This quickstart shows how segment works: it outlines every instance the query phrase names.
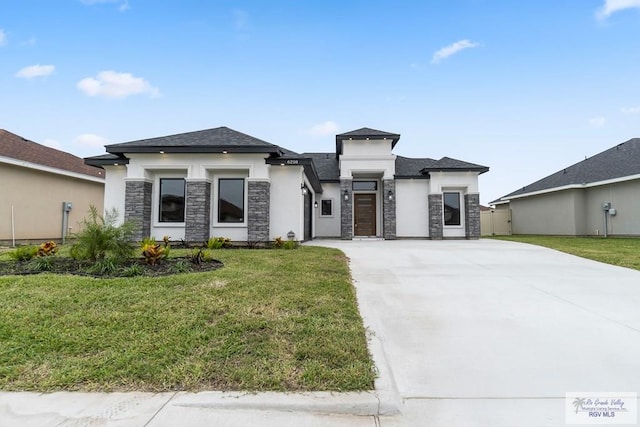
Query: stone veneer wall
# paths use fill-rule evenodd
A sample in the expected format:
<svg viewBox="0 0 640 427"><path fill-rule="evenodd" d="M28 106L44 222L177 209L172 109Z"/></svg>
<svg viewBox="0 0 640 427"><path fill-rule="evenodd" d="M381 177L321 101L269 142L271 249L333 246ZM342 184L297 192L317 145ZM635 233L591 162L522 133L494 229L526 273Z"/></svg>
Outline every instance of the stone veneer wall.
<svg viewBox="0 0 640 427"><path fill-rule="evenodd" d="M210 234L210 219L211 197L211 182L205 181L186 181L186 188L185 229L185 241L191 243L200 243L208 241Z"/></svg>
<svg viewBox="0 0 640 427"><path fill-rule="evenodd" d="M383 182L383 190L382 194L383 206L383 238L391 240L396 238L396 197L395 180L385 179ZM391 191L392 199L389 199L389 191Z"/></svg>
<svg viewBox="0 0 640 427"><path fill-rule="evenodd" d="M270 182L266 181L248 181L248 211L247 215L248 227L248 236L247 238L249 242L268 242L270 239L270 232L269 228L270 220Z"/></svg>
<svg viewBox="0 0 640 427"><path fill-rule="evenodd" d="M429 233L430 239L438 240L443 238L443 197L441 193L437 194L428 194L428 203Z"/></svg>
<svg viewBox="0 0 640 427"><path fill-rule="evenodd" d="M132 238L136 241L140 241L144 238L150 236L152 208L152 183L146 180L132 181L128 180L125 184L125 207L124 220L136 224Z"/></svg>
<svg viewBox="0 0 640 427"><path fill-rule="evenodd" d="M475 193L476 194L467 194L464 196L465 206L465 234L468 239L476 239L480 238L481 232L481 227L480 204L479 194Z"/></svg>
<svg viewBox="0 0 640 427"><path fill-rule="evenodd" d="M346 240L351 240L353 237L353 204L352 179L341 179L340 184L341 215L341 239ZM348 200L345 200L344 196L345 190L348 195Z"/></svg>

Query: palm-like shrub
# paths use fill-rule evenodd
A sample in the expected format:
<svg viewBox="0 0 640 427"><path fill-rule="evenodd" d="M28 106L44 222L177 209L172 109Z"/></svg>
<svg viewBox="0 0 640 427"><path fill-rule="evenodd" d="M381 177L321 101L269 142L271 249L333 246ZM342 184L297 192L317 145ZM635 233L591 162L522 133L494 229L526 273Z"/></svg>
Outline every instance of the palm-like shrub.
<svg viewBox="0 0 640 427"><path fill-rule="evenodd" d="M118 226L115 225L118 217L117 211L115 208L108 212L103 216L99 215L95 206L90 206L89 214L88 218L83 219L81 231L75 235L75 243L72 245L70 253L73 258L80 260L98 261L103 260L107 257L113 261L123 261L131 257L135 247L131 244L133 233L133 224L126 222Z"/></svg>

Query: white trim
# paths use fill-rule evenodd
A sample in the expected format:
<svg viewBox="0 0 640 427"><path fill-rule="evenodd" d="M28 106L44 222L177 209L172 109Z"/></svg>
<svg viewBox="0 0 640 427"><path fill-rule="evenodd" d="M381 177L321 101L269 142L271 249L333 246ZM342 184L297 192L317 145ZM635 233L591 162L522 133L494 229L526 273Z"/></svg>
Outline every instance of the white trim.
<svg viewBox="0 0 640 427"><path fill-rule="evenodd" d="M125 182L142 182L154 184L154 179L144 177L142 178L133 178L125 177L123 178Z"/></svg>
<svg viewBox="0 0 640 427"><path fill-rule="evenodd" d="M104 184L104 177L92 177L92 176L47 166L3 156L0 156L0 163L4 163L27 168L55 174L90 181Z"/></svg>
<svg viewBox="0 0 640 427"><path fill-rule="evenodd" d="M640 179L640 174L606 180L580 184L574 184L542 190L526 193L519 195L515 195L498 199L495 204L504 203L508 203L510 199L514 199L538 195L567 190L588 188L624 182Z"/></svg>

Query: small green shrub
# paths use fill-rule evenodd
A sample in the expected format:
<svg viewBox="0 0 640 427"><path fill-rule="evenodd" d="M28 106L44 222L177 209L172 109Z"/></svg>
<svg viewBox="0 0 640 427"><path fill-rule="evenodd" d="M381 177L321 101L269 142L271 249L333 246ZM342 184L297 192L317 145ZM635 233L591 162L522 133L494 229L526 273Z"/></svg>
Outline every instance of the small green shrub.
<svg viewBox="0 0 640 427"><path fill-rule="evenodd" d="M130 258L133 253L134 248L131 243L134 229L134 225L126 222L118 226L115 225L118 217L117 209L113 209L106 213L104 217L99 215L96 208L92 204L89 211L89 217L82 220L82 231L74 235L76 241L72 246L70 252L71 256L76 259L81 260L99 261L109 257L120 262Z"/></svg>
<svg viewBox="0 0 640 427"><path fill-rule="evenodd" d="M17 248L14 250L9 252L8 255L11 258L18 261L28 261L35 257L38 251L38 247L34 246L22 246Z"/></svg>
<svg viewBox="0 0 640 427"><path fill-rule="evenodd" d="M189 255L189 259L191 263L199 266L205 261L207 252L205 251L201 248L197 249L193 249Z"/></svg>
<svg viewBox="0 0 640 427"><path fill-rule="evenodd" d="M226 248L231 246L231 240L230 238L220 237L211 237L206 243L207 248L210 249L217 249Z"/></svg>
<svg viewBox="0 0 640 427"><path fill-rule="evenodd" d="M284 249L289 250L297 249L299 245L300 244L296 241L292 240L287 240L289 241L284 242L283 247Z"/></svg>
<svg viewBox="0 0 640 427"><path fill-rule="evenodd" d="M176 274L184 273L192 271L191 270L191 266L188 260L177 260L175 264L171 266L171 271Z"/></svg>
<svg viewBox="0 0 640 427"><path fill-rule="evenodd" d="M120 263L118 259L112 258L105 258L98 261L93 264L86 270L88 273L103 276L114 275L118 271Z"/></svg>
<svg viewBox="0 0 640 427"><path fill-rule="evenodd" d="M132 264L132 265L122 268L121 273L124 277L132 277L139 276L143 275L144 271L141 265L137 264Z"/></svg>
<svg viewBox="0 0 640 427"><path fill-rule="evenodd" d="M52 257L43 256L39 256L34 258L28 263L27 268L32 271L44 272L45 271L53 271L53 261Z"/></svg>

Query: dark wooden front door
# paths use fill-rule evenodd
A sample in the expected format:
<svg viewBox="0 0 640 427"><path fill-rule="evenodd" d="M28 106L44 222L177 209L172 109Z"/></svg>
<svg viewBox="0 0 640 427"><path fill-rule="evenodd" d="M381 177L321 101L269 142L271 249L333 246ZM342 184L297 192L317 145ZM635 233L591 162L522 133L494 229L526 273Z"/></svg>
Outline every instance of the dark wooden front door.
<svg viewBox="0 0 640 427"><path fill-rule="evenodd" d="M376 194L354 194L354 236L376 236Z"/></svg>

